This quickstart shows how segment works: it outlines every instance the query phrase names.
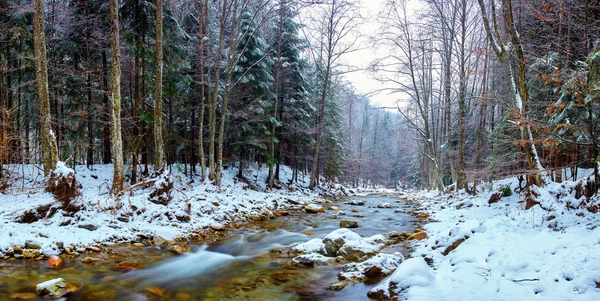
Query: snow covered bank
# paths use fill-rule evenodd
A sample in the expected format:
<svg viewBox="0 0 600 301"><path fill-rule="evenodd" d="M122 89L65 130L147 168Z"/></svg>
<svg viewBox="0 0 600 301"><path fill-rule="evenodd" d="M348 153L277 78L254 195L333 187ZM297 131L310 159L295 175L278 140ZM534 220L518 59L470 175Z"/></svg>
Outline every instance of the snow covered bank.
<svg viewBox="0 0 600 301"><path fill-rule="evenodd" d="M45 256L61 253L65 248L72 250L106 242L125 242L138 241L142 237L159 236L167 240L204 232L227 223L272 218L279 211L303 208L308 203L323 201L318 194L338 194L340 187L334 186L314 191L306 189L308 178L300 178L300 185L295 184L267 193L265 185L266 169L249 169L246 177L251 180L246 184L234 178L237 170L224 170L221 190L208 182L198 183L198 176L191 180L175 166L172 171L174 186L171 200L167 206L151 202L149 198L152 187L130 191L116 200L108 194L112 177L112 165L95 165L92 170L82 166L76 167L76 179L82 184L81 195L70 203L81 209L77 212L66 212L56 209L61 205L50 193L44 192L44 179L39 168L32 165L17 165L7 167L11 172L11 186L0 197L0 258L11 256L22 257L22 249L38 250ZM42 216L40 220L30 223L16 221L28 211L31 216ZM282 165L281 182L287 184L293 172ZM39 256L40 252L34 252L33 257ZM39 207L43 211L35 212Z"/></svg>
<svg viewBox="0 0 600 301"><path fill-rule="evenodd" d="M596 195L582 204L586 196L576 199L576 182L552 183L540 188L534 188L535 200L540 202L542 206L535 206L529 210L524 210L524 196L514 193L488 205L489 198L503 187L510 186L512 191L519 185L515 178L481 186L477 197L465 194L441 195L431 192L419 195L425 198L420 209L429 213L433 221L425 226L428 238L415 243L414 258L403 262L393 274L369 294L383 298L395 297L404 300L600 300L600 216L592 212L599 199ZM426 262L433 266L433 271L427 267Z"/></svg>

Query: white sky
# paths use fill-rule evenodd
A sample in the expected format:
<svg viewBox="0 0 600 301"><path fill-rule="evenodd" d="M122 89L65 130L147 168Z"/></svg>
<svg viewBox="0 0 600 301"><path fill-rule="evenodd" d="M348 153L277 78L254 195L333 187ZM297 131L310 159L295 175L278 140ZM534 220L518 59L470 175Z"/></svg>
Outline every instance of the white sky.
<svg viewBox="0 0 600 301"><path fill-rule="evenodd" d="M364 21L358 29L361 35L361 49L345 55L343 59L346 63L363 69L369 65L375 58L384 56L386 51L383 47L379 47L370 39L379 32L379 23L376 16L384 9L384 2L387 0L360 0L361 5L360 14L364 17ZM345 74L345 78L354 86L359 93L370 95L371 103L374 105L389 107L396 107L396 103L402 95L390 95L386 92L375 94L377 90L382 87L382 83L374 79L374 77L365 70ZM414 9L420 5L419 0L407 0L408 7Z"/></svg>

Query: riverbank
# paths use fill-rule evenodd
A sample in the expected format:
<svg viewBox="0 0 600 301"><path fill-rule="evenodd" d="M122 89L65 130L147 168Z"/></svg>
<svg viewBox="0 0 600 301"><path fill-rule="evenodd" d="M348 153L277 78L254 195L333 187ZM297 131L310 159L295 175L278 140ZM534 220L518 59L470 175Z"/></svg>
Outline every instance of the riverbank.
<svg viewBox="0 0 600 301"><path fill-rule="evenodd" d="M370 295L381 299L396 298L412 300L600 300L600 220L597 216L598 195L588 198L582 196L586 181L554 183L546 179L547 186L532 189L532 201L540 203L527 210L524 193L513 193L519 186L519 179L513 178L479 186L479 195L473 196L464 193L442 194L435 192L421 192L414 194L423 198L419 209L430 214L430 222L424 225L428 238L414 243L413 258L402 263L395 273L371 290Z"/></svg>
<svg viewBox="0 0 600 301"><path fill-rule="evenodd" d="M175 166L171 172L174 184L169 203L165 205L149 202L152 186L129 191L118 199L113 198L108 194L112 177L112 165L95 165L91 170L84 166L76 166L76 180L82 184L81 195L70 203L79 210L70 213L59 208L62 204L55 200L52 194L44 192L44 180L40 169L33 165L17 165L7 167L10 172L11 184L0 197L0 258L40 258L66 253L95 250L103 245L124 243L159 244L163 241L201 239L212 233L221 231L231 225L243 225L252 221L268 219L287 214L288 210L302 210L307 204L320 204L326 202L325 197L336 197L344 194L342 185L332 185L311 190L307 189L308 175L300 176L298 182L268 192L264 182L267 170L263 168L252 168L245 174L247 181L242 183L235 178L236 170L230 169L224 171L221 189L207 181L200 183L198 177L188 178ZM281 183L290 183L292 172L289 167L281 166Z"/></svg>

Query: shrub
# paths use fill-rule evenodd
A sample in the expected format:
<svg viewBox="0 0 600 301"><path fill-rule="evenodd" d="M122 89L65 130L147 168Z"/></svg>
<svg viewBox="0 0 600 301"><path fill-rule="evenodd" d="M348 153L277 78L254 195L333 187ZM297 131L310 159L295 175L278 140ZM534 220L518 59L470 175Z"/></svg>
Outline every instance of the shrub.
<svg viewBox="0 0 600 301"><path fill-rule="evenodd" d="M501 187L500 187L499 191L502 192L502 196L505 197L511 196L512 195L512 191L510 187L511 186L506 185Z"/></svg>

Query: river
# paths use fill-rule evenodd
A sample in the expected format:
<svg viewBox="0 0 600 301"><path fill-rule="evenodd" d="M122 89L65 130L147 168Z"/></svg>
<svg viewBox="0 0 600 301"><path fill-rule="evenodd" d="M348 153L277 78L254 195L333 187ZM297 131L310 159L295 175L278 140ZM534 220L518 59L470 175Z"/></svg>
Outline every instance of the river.
<svg viewBox="0 0 600 301"><path fill-rule="evenodd" d="M95 260L83 264L82 257L65 259L63 268L58 270L50 269L45 261L24 260L0 261L0 300L35 299L35 284L51 279L60 277L80 288L77 292L62 300L259 300L368 300L366 293L375 283L355 283L340 291L329 291L324 288L337 281L337 273L341 272L342 263L310 268L291 267L289 263L291 259L286 252L287 248L314 238L321 238L339 228L339 219L328 218L337 210L327 210L326 214L309 214L291 211L291 215L257 223L250 228L230 229L222 239L207 245L192 245L193 251L179 256L170 253L166 248L150 247L113 246L111 250L92 256ZM345 201L366 200L365 206L356 206L342 203L334 204L347 214L339 218L358 221L359 227L351 230L364 237L396 231L412 231L417 223L414 217L405 213L412 207L400 201L399 196L351 196ZM382 252L386 253L401 252L406 254L407 250L400 244L387 247ZM379 203L390 203L396 208L376 208Z"/></svg>

